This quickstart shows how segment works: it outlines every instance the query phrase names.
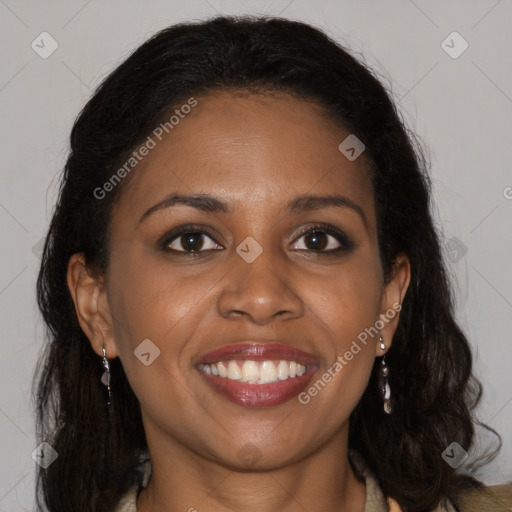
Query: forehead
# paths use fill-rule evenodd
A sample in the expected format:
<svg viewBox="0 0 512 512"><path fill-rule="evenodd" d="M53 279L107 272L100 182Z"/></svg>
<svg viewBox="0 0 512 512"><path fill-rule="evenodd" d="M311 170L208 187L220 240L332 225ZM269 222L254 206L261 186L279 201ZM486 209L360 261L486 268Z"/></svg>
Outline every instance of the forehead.
<svg viewBox="0 0 512 512"><path fill-rule="evenodd" d="M187 113L175 118L172 127L160 140L151 133L154 146L132 172L117 208L140 214L170 193L208 193L224 198L238 211L264 204L266 211L278 210L292 198L302 194L341 194L360 204L370 218L373 210L373 201L368 169L364 154L351 162L339 149L339 145L351 134L331 120L320 105L284 93L235 95L229 92L216 92L194 98L198 104Z"/></svg>

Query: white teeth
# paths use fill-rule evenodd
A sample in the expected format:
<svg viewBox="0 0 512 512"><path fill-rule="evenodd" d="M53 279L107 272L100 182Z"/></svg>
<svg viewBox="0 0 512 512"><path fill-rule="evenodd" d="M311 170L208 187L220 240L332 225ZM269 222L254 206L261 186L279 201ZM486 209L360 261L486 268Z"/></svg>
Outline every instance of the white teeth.
<svg viewBox="0 0 512 512"><path fill-rule="evenodd" d="M244 360L241 369L236 360L231 360L215 363L199 365L205 373L220 377L252 384L263 384L272 383L302 376L307 371L307 367L294 361L278 360L280 361L262 361Z"/></svg>
<svg viewBox="0 0 512 512"><path fill-rule="evenodd" d="M265 361L261 363L260 372L260 379L264 383L269 383L273 382L277 380L277 369L272 361Z"/></svg>
<svg viewBox="0 0 512 512"><path fill-rule="evenodd" d="M259 378L259 370L258 365L253 361L247 360L242 364L241 375L241 380L248 382L257 382Z"/></svg>
<svg viewBox="0 0 512 512"><path fill-rule="evenodd" d="M215 365L212 366L217 366L219 376L224 378L228 377L228 373L227 369L222 362L220 362Z"/></svg>
<svg viewBox="0 0 512 512"><path fill-rule="evenodd" d="M233 361L229 361L228 366L228 373L227 375L229 379L234 380L240 380L241 378L241 373L236 361L231 360Z"/></svg>
<svg viewBox="0 0 512 512"><path fill-rule="evenodd" d="M289 375L289 365L286 361L282 360L279 363L277 370L278 372L278 376L280 380L284 380L288 379Z"/></svg>

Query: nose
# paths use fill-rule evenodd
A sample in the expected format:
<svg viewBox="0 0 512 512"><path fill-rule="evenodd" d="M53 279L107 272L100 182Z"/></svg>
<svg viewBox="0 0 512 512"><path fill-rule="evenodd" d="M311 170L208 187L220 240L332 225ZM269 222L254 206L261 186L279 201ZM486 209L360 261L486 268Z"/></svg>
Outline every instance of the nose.
<svg viewBox="0 0 512 512"><path fill-rule="evenodd" d="M235 260L223 283L223 289L218 298L218 310L220 315L225 318L247 317L255 324L265 325L273 322L278 317L282 319L298 318L303 315L304 303L296 293L289 262L284 261L269 250L265 250L251 263L247 262L237 254L232 255Z"/></svg>

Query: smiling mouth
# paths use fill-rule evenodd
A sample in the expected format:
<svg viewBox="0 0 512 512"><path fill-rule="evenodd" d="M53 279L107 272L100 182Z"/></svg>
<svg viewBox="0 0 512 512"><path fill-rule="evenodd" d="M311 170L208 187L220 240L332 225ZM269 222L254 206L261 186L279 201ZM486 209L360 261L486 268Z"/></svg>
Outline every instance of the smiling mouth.
<svg viewBox="0 0 512 512"><path fill-rule="evenodd" d="M201 359L196 368L211 387L217 392L232 402L244 406L257 407L274 406L285 402L297 395L305 388L318 368L317 364L313 356L291 347L279 344L264 345L258 344L241 344L224 347L211 352Z"/></svg>

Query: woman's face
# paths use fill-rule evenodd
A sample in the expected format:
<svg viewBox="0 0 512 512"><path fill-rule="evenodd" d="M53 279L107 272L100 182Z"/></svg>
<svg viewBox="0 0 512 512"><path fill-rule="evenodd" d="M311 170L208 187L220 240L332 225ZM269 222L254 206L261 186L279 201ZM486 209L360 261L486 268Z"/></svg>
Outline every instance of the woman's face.
<svg viewBox="0 0 512 512"><path fill-rule="evenodd" d="M235 96L223 91L195 98L198 105L178 122L133 170L114 210L111 229L111 257L103 296L111 329L104 332L109 358L119 355L130 383L139 400L149 446L168 446L175 454L183 450L236 467L245 467L249 458L254 467L271 468L290 463L320 449L327 440L346 435L349 416L366 388L375 357L383 355L376 337L362 335L386 312L393 311L380 331L388 348L399 317L393 304L401 303L408 281L408 264L400 264L394 278L385 285L379 258L374 204L365 155L349 160L337 147L350 134L328 120L319 107L285 94ZM169 200L175 195L188 196L206 194L215 200L196 202L197 207ZM293 377L293 363L307 365L306 374ZM338 196L338 202L306 199ZM210 372L200 363L219 363ZM100 355L102 341L91 340ZM173 233L187 224L182 236ZM316 234L302 232L317 226ZM211 374L225 371L229 377ZM315 391L309 391L322 378Z"/></svg>

